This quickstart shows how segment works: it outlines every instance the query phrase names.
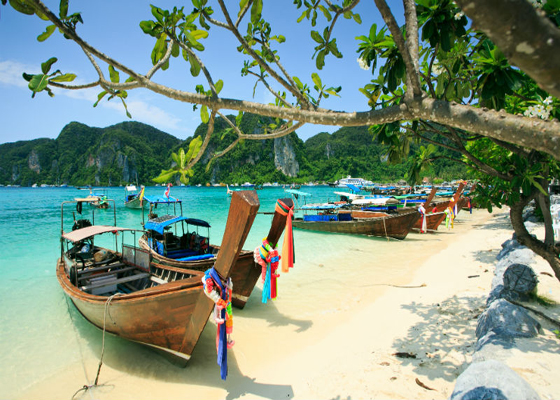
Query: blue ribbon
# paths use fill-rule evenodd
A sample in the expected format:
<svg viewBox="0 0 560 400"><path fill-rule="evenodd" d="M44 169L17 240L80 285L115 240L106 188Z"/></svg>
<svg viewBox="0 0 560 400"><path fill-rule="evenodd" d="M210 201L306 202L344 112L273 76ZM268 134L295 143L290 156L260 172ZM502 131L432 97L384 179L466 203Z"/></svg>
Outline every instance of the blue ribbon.
<svg viewBox="0 0 560 400"><path fill-rule="evenodd" d="M220 367L221 375L221 379L226 380L228 372L227 359L227 341L226 324L225 322L218 326L219 331L218 332L219 339L217 351L217 363ZM227 297L227 293L219 275L213 267L205 272L205 276L211 276L214 282L218 284L221 290L221 298L226 301ZM225 308L220 311L220 317L225 321L226 316L226 312Z"/></svg>
<svg viewBox="0 0 560 400"><path fill-rule="evenodd" d="M268 299L270 298L271 288L271 264L267 262L267 267L266 271L265 280L263 286L262 299L262 303L266 304Z"/></svg>

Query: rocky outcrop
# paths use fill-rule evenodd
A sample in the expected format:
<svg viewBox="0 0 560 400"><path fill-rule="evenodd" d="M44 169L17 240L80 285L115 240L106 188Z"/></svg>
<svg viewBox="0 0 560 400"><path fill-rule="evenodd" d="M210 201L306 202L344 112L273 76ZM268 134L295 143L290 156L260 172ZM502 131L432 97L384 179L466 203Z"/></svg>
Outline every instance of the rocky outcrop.
<svg viewBox="0 0 560 400"><path fill-rule="evenodd" d="M296 158L295 152L292 144L288 137L283 137L274 139L274 161L276 168L286 175L290 177L294 177L298 174L299 170L299 164Z"/></svg>
<svg viewBox="0 0 560 400"><path fill-rule="evenodd" d="M39 161L39 156L37 152L33 149L30 154L28 160L28 165L29 169L38 174L40 174L41 170L40 162Z"/></svg>

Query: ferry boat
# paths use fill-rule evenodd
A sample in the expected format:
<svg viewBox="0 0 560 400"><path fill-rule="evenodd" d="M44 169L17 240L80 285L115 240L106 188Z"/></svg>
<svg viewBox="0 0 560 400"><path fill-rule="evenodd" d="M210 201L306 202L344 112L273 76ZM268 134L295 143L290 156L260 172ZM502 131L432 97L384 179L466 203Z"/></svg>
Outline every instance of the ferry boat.
<svg viewBox="0 0 560 400"><path fill-rule="evenodd" d="M359 188L361 188L365 186L369 186L374 185L372 181L365 180L362 178L352 178L350 175L345 178L339 180L335 182L335 187L343 187L345 188L349 186L347 185L353 185Z"/></svg>

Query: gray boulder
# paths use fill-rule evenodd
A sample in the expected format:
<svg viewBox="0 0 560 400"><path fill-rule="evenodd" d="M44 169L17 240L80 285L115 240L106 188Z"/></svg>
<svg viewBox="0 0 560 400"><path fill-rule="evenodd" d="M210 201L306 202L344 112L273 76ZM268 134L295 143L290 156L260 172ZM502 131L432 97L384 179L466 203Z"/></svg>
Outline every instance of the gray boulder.
<svg viewBox="0 0 560 400"><path fill-rule="evenodd" d="M501 336L508 337L536 337L541 329L540 323L530 316L524 308L515 305L504 299L499 299L491 303L491 304L479 318L476 330L476 335L477 339L484 337L488 332L492 331Z"/></svg>
<svg viewBox="0 0 560 400"><path fill-rule="evenodd" d="M458 378L450 400L536 400L541 398L535 391L528 383L509 367L503 363L495 360L487 360L487 361L472 363Z"/></svg>

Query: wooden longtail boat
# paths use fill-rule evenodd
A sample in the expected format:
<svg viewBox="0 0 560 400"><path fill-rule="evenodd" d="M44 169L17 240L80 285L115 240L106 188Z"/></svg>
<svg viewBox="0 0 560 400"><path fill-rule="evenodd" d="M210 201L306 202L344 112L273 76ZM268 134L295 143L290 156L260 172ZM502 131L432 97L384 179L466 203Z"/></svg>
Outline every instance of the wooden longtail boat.
<svg viewBox="0 0 560 400"><path fill-rule="evenodd" d="M435 186L432 189L430 194L426 200L423 205L425 212L424 216L421 216L418 221L417 220L412 229L415 231L422 231L423 220L425 217L426 227L426 231L436 231L441 223L446 217L445 211L432 212L429 206L436 193L437 189Z"/></svg>
<svg viewBox="0 0 560 400"><path fill-rule="evenodd" d="M78 220L85 221L75 225L76 229L66 233L61 225L61 256L57 263L56 272L60 286L83 316L95 326L115 335L165 351L184 363L189 359L215 305L204 293L202 283L203 272L162 266L150 261L150 254L143 249L124 243L123 234L131 229L102 225L92 225L86 220ZM223 280L227 278L247 237L259 207L257 192L247 192L233 194L221 249L215 262L214 269ZM111 233L115 235L115 251L95 245L95 241L99 236ZM121 250L118 252L117 233L121 238ZM61 210L64 215L64 202Z"/></svg>
<svg viewBox="0 0 560 400"><path fill-rule="evenodd" d="M156 262L164 266L201 271L205 271L213 265L222 246L209 244L209 234L210 224L203 220L178 216L166 215L148 221L145 225L146 231L139 240L140 247L148 251ZM235 264L230 271L233 284L232 304L238 308L243 308L252 292L261 272L261 267L255 262L253 250L241 250ZM268 238L269 243L276 244L283 232L286 222L286 216L275 212ZM292 199L281 199L289 207L293 207ZM191 232L191 227L197 230ZM200 231L206 229L205 233Z"/></svg>
<svg viewBox="0 0 560 400"><path fill-rule="evenodd" d="M125 196L124 203L125 207L133 209L141 209L148 206L149 203L150 202L144 199L144 191L145 189L143 185L140 191L137 190L136 186L130 185L125 187Z"/></svg>
<svg viewBox="0 0 560 400"><path fill-rule="evenodd" d="M457 190L453 196L452 199L443 201L435 202L435 205L437 209L437 212L441 212L446 210L449 206L453 207L457 202L460 197L465 185L462 181Z"/></svg>
<svg viewBox="0 0 560 400"><path fill-rule="evenodd" d="M312 216L317 218L297 218L293 220L293 227L300 229L326 232L350 234L359 234L383 237L391 237L401 240L405 239L414 224L420 215L414 208L393 214L379 213L363 211L340 211L335 214L331 214Z"/></svg>

